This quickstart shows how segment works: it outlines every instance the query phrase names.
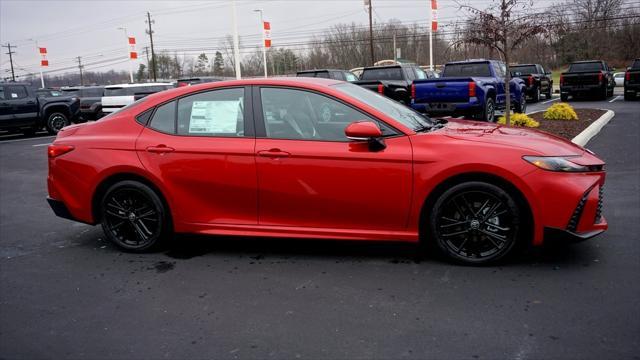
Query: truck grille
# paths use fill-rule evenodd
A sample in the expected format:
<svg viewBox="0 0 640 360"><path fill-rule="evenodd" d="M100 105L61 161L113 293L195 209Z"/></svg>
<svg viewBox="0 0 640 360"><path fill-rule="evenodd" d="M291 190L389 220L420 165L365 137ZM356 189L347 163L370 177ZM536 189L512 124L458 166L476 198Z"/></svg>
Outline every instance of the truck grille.
<svg viewBox="0 0 640 360"><path fill-rule="evenodd" d="M598 202L595 217L594 223L596 223L596 224L600 222L602 218L603 199L604 189L602 185L599 187Z"/></svg>

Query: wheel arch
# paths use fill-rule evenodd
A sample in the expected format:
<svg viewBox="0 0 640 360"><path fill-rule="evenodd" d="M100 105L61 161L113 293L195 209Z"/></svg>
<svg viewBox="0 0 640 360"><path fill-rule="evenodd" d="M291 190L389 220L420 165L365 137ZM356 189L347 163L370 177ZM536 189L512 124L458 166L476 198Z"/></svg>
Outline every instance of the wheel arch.
<svg viewBox="0 0 640 360"><path fill-rule="evenodd" d="M96 223L100 223L102 219L101 218L99 209L101 200L109 188L116 183L123 181L137 181L151 188L158 196L167 210L169 224L173 225L173 214L168 199L160 188L150 179L142 175L132 172L117 172L109 175L100 181L93 193L91 200L91 213L95 224Z"/></svg>
<svg viewBox="0 0 640 360"><path fill-rule="evenodd" d="M523 213L525 232L527 235L526 243L531 244L535 242L536 236L535 232L536 224L533 207L528 198L522 190L505 177L487 172L477 171L472 172L465 172L452 175L439 182L428 194L424 200L420 209L418 229L420 242L427 242L431 240L427 236L428 232L426 228L429 213L436 201L448 188L463 183L473 181L480 181L496 185L500 187L512 196Z"/></svg>
<svg viewBox="0 0 640 360"><path fill-rule="evenodd" d="M66 106L62 104L54 104L46 106L45 106L43 110L43 116L44 114L43 120L46 122L48 119L49 115L53 113L54 112L60 112L62 113L70 119L71 113L68 106Z"/></svg>

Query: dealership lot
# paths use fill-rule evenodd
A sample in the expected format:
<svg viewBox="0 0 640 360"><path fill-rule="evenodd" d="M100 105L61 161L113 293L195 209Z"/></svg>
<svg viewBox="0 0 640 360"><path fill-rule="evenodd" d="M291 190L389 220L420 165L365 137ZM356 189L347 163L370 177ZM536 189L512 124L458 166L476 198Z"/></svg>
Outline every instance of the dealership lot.
<svg viewBox="0 0 640 360"><path fill-rule="evenodd" d="M105 241L101 229L56 218L46 204L46 145L53 139L43 134L38 137L1 136L0 147L0 358L68 357L77 358L236 358L480 358L634 358L640 345L640 311L638 307L640 258L638 238L640 158L637 142L640 135L640 102L626 102L616 96L606 101L572 101L575 107L612 109L617 115L587 146L607 161L607 180L604 213L611 227L604 235L578 245L551 247L525 255L503 266L475 268L450 265L432 257L417 257L414 245L317 241L183 237L178 239L166 252L140 255L122 253ZM555 102L530 104L528 112L541 110Z"/></svg>

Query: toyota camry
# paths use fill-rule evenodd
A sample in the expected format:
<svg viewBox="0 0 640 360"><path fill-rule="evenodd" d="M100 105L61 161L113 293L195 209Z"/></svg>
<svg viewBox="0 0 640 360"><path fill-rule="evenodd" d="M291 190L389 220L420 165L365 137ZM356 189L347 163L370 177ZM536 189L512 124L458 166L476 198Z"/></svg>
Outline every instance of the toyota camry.
<svg viewBox="0 0 640 360"><path fill-rule="evenodd" d="M156 247L176 233L329 239L398 241L427 243L453 261L473 264L490 263L504 258L522 245L540 245L550 237L572 241L587 239L608 229L602 213L602 191L605 178L604 163L591 152L564 139L543 132L476 121L431 119L372 91L345 82L311 78L270 78L207 83L164 91L140 100L96 122L64 127L48 150L48 202L58 216L89 224L101 224L108 239L126 251L144 252Z"/></svg>

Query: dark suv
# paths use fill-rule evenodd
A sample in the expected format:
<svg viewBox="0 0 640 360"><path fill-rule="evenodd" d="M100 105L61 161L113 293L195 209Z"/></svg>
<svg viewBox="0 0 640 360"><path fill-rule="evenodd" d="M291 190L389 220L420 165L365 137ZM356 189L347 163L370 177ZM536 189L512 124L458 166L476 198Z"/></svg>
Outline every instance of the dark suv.
<svg viewBox="0 0 640 360"><path fill-rule="evenodd" d="M102 112L101 99L104 93L104 86L83 86L81 87L66 87L61 89L62 93L66 95L78 97L80 100L80 108L81 116L84 121L91 120L95 120L100 117Z"/></svg>

